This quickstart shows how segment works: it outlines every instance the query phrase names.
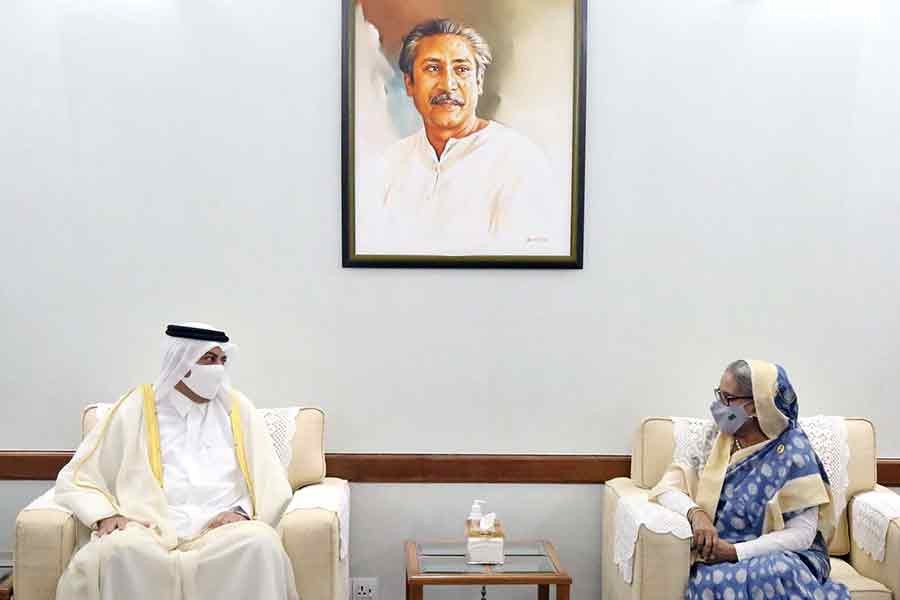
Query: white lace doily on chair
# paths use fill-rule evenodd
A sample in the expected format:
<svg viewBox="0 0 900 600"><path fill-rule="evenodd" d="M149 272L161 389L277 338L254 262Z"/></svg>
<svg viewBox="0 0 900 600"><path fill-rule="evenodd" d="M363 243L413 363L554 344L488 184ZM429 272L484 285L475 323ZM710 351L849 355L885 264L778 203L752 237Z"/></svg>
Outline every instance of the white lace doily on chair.
<svg viewBox="0 0 900 600"><path fill-rule="evenodd" d="M887 532L892 520L900 517L900 495L891 491L876 490L856 495L853 502L851 529L853 533L853 541L875 560L880 562L884 560Z"/></svg>
<svg viewBox="0 0 900 600"><path fill-rule="evenodd" d="M292 458L292 441L296 432L296 418L300 408L295 406L287 408L256 409L262 414L270 435L277 455L283 467L287 470Z"/></svg>
<svg viewBox="0 0 900 600"><path fill-rule="evenodd" d="M644 494L621 498L617 504L615 516L614 560L619 572L627 583L631 583L633 579L633 558L639 531L642 526L655 533L664 534L671 534L682 539L688 539L692 537L691 527L686 518L654 502L650 502Z"/></svg>
<svg viewBox="0 0 900 600"><path fill-rule="evenodd" d="M718 430L712 420L691 418L672 417L674 442L673 463L692 468L699 473L705 465L714 443Z"/></svg>
<svg viewBox="0 0 900 600"><path fill-rule="evenodd" d="M809 439L815 452L822 462L830 482L835 520L839 519L846 507L849 482L848 468L850 453L845 419L841 417L819 415L811 417L799 419L799 424Z"/></svg>

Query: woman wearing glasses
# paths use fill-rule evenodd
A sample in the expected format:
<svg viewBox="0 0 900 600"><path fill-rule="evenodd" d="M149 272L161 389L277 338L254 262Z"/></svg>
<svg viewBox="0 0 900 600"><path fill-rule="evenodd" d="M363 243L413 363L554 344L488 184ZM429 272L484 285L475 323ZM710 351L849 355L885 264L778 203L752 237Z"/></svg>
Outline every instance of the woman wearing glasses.
<svg viewBox="0 0 900 600"><path fill-rule="evenodd" d="M798 400L783 367L768 362L740 360L727 366L710 409L719 431L704 468L698 471L688 465L672 464L650 496L664 506L687 516L693 531L693 565L684 598L706 600L746 600L779 599L850 600L846 587L828 579L830 568L827 545L835 525L827 474L798 423Z"/></svg>

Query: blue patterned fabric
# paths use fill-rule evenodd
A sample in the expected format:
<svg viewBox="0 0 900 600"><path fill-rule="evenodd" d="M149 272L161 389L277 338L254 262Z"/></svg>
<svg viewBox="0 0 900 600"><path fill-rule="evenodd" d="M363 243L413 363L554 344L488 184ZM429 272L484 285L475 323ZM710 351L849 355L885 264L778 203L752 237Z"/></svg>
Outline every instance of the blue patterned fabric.
<svg viewBox="0 0 900 600"><path fill-rule="evenodd" d="M777 389L774 405L788 418L789 425L778 437L750 456L730 466L726 472L714 520L720 539L733 543L749 541L762 535L767 502L788 483L798 478L818 474L827 486L828 480L824 468L803 431L797 425L798 409L796 396L783 368L778 366ZM846 587L829 580L830 568L827 546L821 532L817 532L810 549L798 552L777 552L732 563L727 562L712 564L695 563L684 596L686 600L775 600L849 600L850 596ZM783 514L785 522L795 516L796 512Z"/></svg>
<svg viewBox="0 0 900 600"><path fill-rule="evenodd" d="M789 421L788 429L797 428L799 411L796 393L791 384L783 367L779 365L775 365L777 369L777 388L774 399L775 404L779 411L787 417Z"/></svg>

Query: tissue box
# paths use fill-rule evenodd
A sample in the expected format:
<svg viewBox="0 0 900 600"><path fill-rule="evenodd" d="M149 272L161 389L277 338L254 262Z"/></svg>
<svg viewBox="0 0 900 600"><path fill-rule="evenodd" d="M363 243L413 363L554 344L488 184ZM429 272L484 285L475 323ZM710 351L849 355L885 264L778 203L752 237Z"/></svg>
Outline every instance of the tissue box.
<svg viewBox="0 0 900 600"><path fill-rule="evenodd" d="M470 564L504 564L504 532L499 521L496 520L494 530L489 532L482 532L478 528L467 525L467 559Z"/></svg>

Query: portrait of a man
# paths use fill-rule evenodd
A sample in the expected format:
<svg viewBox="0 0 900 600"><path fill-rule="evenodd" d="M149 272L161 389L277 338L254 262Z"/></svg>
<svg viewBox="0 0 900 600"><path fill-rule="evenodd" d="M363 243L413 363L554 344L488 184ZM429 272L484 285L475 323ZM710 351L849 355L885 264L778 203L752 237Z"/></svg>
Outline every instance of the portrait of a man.
<svg viewBox="0 0 900 600"><path fill-rule="evenodd" d="M531 123L526 101L516 110L501 105L536 99L532 117L548 99L547 90L535 89L523 97L515 91L542 83L525 67L527 52L511 50L510 38L517 28L488 28L506 37L501 61L487 35L460 17L428 16L425 10L400 12L400 17L381 14L390 0L366 0L357 5L355 32L355 170L352 183L353 249L357 256L524 257L568 257L572 251L572 90L556 91L556 103L569 107L557 122ZM555 0L547 6L568 8L574 18L573 4ZM504 96L504 84L509 86L511 97ZM545 62L535 59L532 66L542 67ZM540 11L531 11L528 16L540 18ZM393 49L387 35L397 39ZM438 8L448 9L451 1Z"/></svg>

